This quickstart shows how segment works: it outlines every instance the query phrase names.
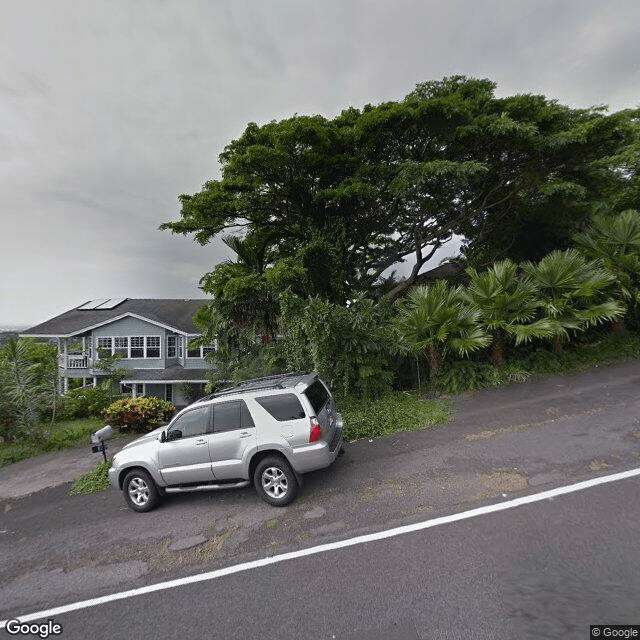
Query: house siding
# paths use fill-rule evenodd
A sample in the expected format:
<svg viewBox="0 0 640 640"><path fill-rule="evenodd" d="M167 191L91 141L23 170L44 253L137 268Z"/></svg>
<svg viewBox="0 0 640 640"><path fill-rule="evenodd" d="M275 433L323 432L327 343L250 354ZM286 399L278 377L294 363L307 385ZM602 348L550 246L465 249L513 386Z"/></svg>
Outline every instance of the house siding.
<svg viewBox="0 0 640 640"><path fill-rule="evenodd" d="M119 337L156 336L160 337L160 358L124 358L118 362L118 366L125 367L132 369L163 369L167 367L166 350L166 336L167 332L164 328L148 322L134 318L125 318L105 325L93 330L92 335L92 341L94 353L97 353L98 337ZM170 362L175 362L175 359L171 359Z"/></svg>

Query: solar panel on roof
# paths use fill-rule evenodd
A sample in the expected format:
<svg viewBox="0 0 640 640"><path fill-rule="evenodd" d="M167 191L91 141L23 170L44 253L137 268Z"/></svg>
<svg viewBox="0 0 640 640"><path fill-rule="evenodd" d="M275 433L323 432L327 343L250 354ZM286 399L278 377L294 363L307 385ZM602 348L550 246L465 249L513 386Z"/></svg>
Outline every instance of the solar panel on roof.
<svg viewBox="0 0 640 640"><path fill-rule="evenodd" d="M91 310L95 309L99 306L109 301L109 299L98 299L100 300L96 300L90 301L77 308L79 310Z"/></svg>
<svg viewBox="0 0 640 640"><path fill-rule="evenodd" d="M116 298L114 299L109 299L104 302L96 307L96 309L110 309L114 308L124 302L128 298Z"/></svg>
<svg viewBox="0 0 640 640"><path fill-rule="evenodd" d="M127 300L127 298L112 298L110 299L101 299L90 301L77 308L79 310L101 310L112 309Z"/></svg>

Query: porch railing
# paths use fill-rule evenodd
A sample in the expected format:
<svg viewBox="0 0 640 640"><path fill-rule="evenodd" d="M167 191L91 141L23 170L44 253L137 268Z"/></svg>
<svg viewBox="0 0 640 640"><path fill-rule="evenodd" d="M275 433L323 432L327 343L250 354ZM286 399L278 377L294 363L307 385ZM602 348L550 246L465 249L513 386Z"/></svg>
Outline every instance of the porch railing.
<svg viewBox="0 0 640 640"><path fill-rule="evenodd" d="M59 358L59 364L62 368L71 369L84 369L88 368L89 364L89 360L87 355L77 354L70 354L66 356L66 362L63 354Z"/></svg>

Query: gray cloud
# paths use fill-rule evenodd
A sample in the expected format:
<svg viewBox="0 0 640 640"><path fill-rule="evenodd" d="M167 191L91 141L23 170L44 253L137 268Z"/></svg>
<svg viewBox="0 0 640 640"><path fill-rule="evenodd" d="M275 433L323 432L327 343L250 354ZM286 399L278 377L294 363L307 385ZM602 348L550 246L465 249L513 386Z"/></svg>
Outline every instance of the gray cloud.
<svg viewBox="0 0 640 640"><path fill-rule="evenodd" d="M177 194L197 192L206 180L218 176L218 155L252 120L261 123L299 113L320 113L330 117L347 107L400 99L419 82L457 73L496 80L499 95L528 92L544 94L576 107L607 103L615 110L640 104L640 28L635 0L569 0L559 3L554 0L450 0L324 0L220 1L200 0L98 0L82 3L66 0L0 0L0 116L4 126L0 139L0 253L4 277L0 283L0 324L34 324L85 300L102 296L197 297L199 277L227 255L218 241L203 248L189 239L156 230L160 223L178 217Z"/></svg>

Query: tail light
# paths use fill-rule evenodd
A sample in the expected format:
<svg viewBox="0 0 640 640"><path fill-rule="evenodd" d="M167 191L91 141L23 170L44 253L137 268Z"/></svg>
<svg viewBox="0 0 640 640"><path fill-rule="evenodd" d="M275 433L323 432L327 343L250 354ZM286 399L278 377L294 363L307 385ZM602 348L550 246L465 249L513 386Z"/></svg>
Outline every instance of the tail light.
<svg viewBox="0 0 640 640"><path fill-rule="evenodd" d="M316 418L311 418L310 425L310 433L309 442L312 443L316 442L320 439L322 435L322 431L320 426Z"/></svg>

